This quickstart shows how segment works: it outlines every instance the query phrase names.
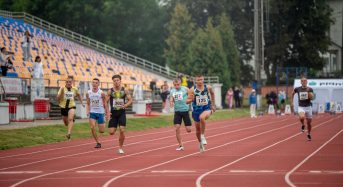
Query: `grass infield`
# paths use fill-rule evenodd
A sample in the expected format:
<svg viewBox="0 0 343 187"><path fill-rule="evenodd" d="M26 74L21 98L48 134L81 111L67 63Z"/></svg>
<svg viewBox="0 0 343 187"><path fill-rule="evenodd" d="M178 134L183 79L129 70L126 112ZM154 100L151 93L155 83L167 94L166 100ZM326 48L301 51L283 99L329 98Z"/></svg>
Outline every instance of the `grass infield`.
<svg viewBox="0 0 343 187"><path fill-rule="evenodd" d="M0 130L0 150L3 150L16 148L33 146L43 144L66 141L65 136L67 129L64 125L51 125L47 126L40 126L29 128L6 130ZM141 131L154 128L158 128L165 127L173 125L173 115L161 115L163 116L144 118L127 118L127 127L126 131ZM208 121L215 121L242 117L249 116L249 112L248 109L239 109L230 111L226 110L220 110L216 112L212 115ZM79 139L92 138L89 127L88 123L77 123L77 120L72 132L72 140ZM109 136L106 131L103 136Z"/></svg>

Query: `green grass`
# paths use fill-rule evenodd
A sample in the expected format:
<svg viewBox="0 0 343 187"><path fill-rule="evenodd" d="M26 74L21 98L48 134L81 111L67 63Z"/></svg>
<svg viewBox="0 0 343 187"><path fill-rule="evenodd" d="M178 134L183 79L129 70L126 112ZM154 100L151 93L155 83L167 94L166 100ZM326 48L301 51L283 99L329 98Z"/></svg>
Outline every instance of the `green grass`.
<svg viewBox="0 0 343 187"><path fill-rule="evenodd" d="M27 147L42 144L65 141L65 136L67 129L64 125L52 125L50 126L41 126L29 128L8 130L0 130L0 150L12 149L14 148ZM166 127L167 126L172 126L173 115L164 115L164 116L144 118L131 118L127 119L127 131L141 131L154 128ZM247 116L249 115L247 109L238 109L233 111L222 110L217 112L212 115L209 121L216 121L225 119L229 119ZM91 137L88 123L77 123L73 129L72 139L92 138ZM107 136L107 133L104 134Z"/></svg>

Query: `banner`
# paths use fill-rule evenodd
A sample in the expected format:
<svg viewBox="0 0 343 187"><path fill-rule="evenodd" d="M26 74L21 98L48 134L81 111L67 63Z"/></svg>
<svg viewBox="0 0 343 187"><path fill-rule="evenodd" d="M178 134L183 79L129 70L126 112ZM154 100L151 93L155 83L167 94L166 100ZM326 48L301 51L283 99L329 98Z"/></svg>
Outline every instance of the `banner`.
<svg viewBox="0 0 343 187"><path fill-rule="evenodd" d="M13 78L1 77L0 79L2 83L3 88L6 94L23 94L22 80L19 78Z"/></svg>
<svg viewBox="0 0 343 187"><path fill-rule="evenodd" d="M41 98L45 98L45 90L44 79L31 79L31 99L32 103L35 99Z"/></svg>

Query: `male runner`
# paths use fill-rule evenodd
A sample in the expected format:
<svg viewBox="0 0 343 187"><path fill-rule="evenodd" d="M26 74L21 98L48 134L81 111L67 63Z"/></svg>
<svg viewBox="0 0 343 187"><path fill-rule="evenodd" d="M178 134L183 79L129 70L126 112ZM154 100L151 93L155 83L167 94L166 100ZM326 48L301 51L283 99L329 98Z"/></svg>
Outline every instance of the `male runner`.
<svg viewBox="0 0 343 187"><path fill-rule="evenodd" d="M210 116L212 113L216 111L215 102L215 97L214 92L211 86L209 85L204 84L204 76L202 75L197 75L195 78L195 86L188 91L188 96L187 103L192 103L193 110L192 115L193 118L195 122L196 129L196 133L198 140L200 144L200 152L206 151L204 145L208 144L205 138L205 133L206 121Z"/></svg>
<svg viewBox="0 0 343 187"><path fill-rule="evenodd" d="M87 114L89 117L89 123L91 130L91 132L96 142L96 144L95 148L101 148L101 142L100 144L96 131L95 126L96 122L98 124L98 128L100 133L104 133L105 127L105 112L108 113L108 108L107 104L105 100L106 95L99 87L100 81L97 77L92 80L92 89L88 91L86 95L87 101L87 106L86 111L87 109Z"/></svg>
<svg viewBox="0 0 343 187"><path fill-rule="evenodd" d="M187 97L188 92L188 88L183 86L180 86L181 82L181 80L176 78L173 82L174 87L170 92L170 107L173 108L174 106L174 124L176 131L176 137L179 144L178 148L175 150L180 151L184 150L184 146L183 146L180 133L180 129L182 121L183 120L186 130L189 134L191 131L191 122L189 114L189 106L186 102L188 95Z"/></svg>
<svg viewBox="0 0 343 187"><path fill-rule="evenodd" d="M84 105L80 94L77 88L72 86L73 82L73 76L68 76L65 86L60 88L57 95L57 100L61 109L62 118L65 125L66 126L68 126L68 132L66 135L67 140L71 140L71 133L75 119L74 121L76 106L74 98L77 97L78 99L81 103L84 108Z"/></svg>
<svg viewBox="0 0 343 187"><path fill-rule="evenodd" d="M109 129L111 135L114 135L119 124L120 133L119 140L119 146L118 153L120 154L124 154L123 145L125 137L125 133L124 135L126 124L126 114L125 109L132 104L132 98L128 90L121 86L121 76L119 75L115 75L112 77L113 83L113 88L110 89L107 94L106 102L107 104L109 100L110 101L111 113L107 113L108 118L110 115L110 120L108 125Z"/></svg>
<svg viewBox="0 0 343 187"><path fill-rule="evenodd" d="M313 89L307 86L307 81L306 77L302 77L301 80L301 86L294 89L291 99L291 104L293 107L293 99L295 94L298 94L298 113L301 124L301 131L303 132L305 131L305 127L304 122L306 116L307 126L307 135L308 141L311 141L312 137L311 136L311 132L312 124L311 126L312 118L312 106L311 101L313 98Z"/></svg>

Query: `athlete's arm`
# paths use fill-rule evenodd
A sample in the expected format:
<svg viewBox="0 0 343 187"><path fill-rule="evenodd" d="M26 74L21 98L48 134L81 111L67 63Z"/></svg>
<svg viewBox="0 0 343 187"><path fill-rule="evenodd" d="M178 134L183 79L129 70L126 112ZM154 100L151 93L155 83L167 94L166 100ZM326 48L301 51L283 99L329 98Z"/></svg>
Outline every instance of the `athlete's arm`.
<svg viewBox="0 0 343 187"><path fill-rule="evenodd" d="M64 94L64 89L62 86L58 92L57 97L57 101L60 102Z"/></svg>
<svg viewBox="0 0 343 187"><path fill-rule="evenodd" d="M174 106L174 97L171 95L170 94L169 100L170 104L170 108L173 108Z"/></svg>
<svg viewBox="0 0 343 187"><path fill-rule="evenodd" d="M86 93L86 114L89 115L90 111L90 100L89 95L90 94Z"/></svg>
<svg viewBox="0 0 343 187"><path fill-rule="evenodd" d="M295 105L293 103L294 94L295 95L296 94L296 90L294 89L292 93L291 100L291 106Z"/></svg>
<svg viewBox="0 0 343 187"><path fill-rule="evenodd" d="M187 93L188 96L186 102L188 104L190 104L194 99L194 88L192 88L188 90L188 95Z"/></svg>
<svg viewBox="0 0 343 187"><path fill-rule="evenodd" d="M209 92L210 92L211 100L211 108L213 111L214 113L216 111L215 100L215 95L213 90L211 86L208 86Z"/></svg>
<svg viewBox="0 0 343 187"><path fill-rule="evenodd" d="M128 90L127 89L123 90L125 91L126 96L128 100L128 101L125 105L124 103L124 107L123 105L124 109L131 105L133 101L133 100Z"/></svg>
<svg viewBox="0 0 343 187"><path fill-rule="evenodd" d="M110 111L107 109L109 109L108 105L109 99L110 101L111 90L108 90L108 91L105 97L105 101L104 106L106 102L106 107L108 112L106 114L106 119L109 120L110 118Z"/></svg>
<svg viewBox="0 0 343 187"><path fill-rule="evenodd" d="M108 103L107 101L106 103L106 95L103 91L101 94L101 95L103 102L103 106L105 110L105 114L107 114L109 112Z"/></svg>

